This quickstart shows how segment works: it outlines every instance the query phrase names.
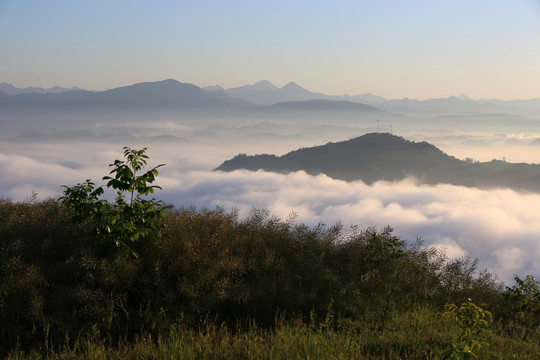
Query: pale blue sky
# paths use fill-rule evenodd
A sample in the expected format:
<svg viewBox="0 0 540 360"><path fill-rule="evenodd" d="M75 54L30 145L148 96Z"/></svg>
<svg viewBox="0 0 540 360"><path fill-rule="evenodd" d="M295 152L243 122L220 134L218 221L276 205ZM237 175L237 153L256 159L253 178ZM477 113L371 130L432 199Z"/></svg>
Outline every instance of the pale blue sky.
<svg viewBox="0 0 540 360"><path fill-rule="evenodd" d="M509 99L540 97L540 0L451 0L305 1L301 0L245 1L204 1L40 0L0 0L0 82L10 82L17 86L74 86L98 90L140 82L172 78L202 86L218 84L228 88L267 79L280 87L292 80L310 90L334 94L357 94L369 92L390 98L424 98L466 94L472 97Z"/></svg>

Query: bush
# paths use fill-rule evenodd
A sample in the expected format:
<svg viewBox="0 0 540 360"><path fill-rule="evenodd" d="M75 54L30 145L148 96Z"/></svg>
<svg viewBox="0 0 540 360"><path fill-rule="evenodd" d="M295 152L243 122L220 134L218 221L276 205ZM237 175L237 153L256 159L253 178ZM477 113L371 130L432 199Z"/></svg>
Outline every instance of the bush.
<svg viewBox="0 0 540 360"><path fill-rule="evenodd" d="M459 336L445 344L442 359L459 359L477 357L477 352L483 347L490 344L485 340L492 335L489 326L492 319L491 313L481 307L474 304L470 300L458 306L454 304L450 304L446 305L446 311L444 315L459 327Z"/></svg>
<svg viewBox="0 0 540 360"><path fill-rule="evenodd" d="M124 154L125 160L116 160L109 166L114 168L109 172L115 176L104 176L102 180L109 180L106 186L117 190L117 196L112 204L99 198L105 190L101 187L96 187L90 179L71 187L65 186L64 196L60 198L62 204L73 209L76 220L92 218L96 220L96 231L104 239L111 240L118 247L122 248L136 257L139 255L133 246L137 241L160 229L160 219L165 217L165 207L163 201L154 198L150 199L144 197L161 187L152 184L158 174L157 168L165 165L161 164L142 174L137 175L147 164L148 157L145 153L147 149L135 150L124 146ZM126 191L129 195L129 199L126 198Z"/></svg>
<svg viewBox="0 0 540 360"><path fill-rule="evenodd" d="M396 313L426 306L440 308L442 299L455 303L462 295L448 294L444 280L450 277L443 257L433 249L422 247L420 242L409 244L394 236L389 228L382 231L353 229L345 230L339 225L309 227L295 222L293 217L284 220L271 216L268 211L255 210L243 220L233 211L188 208L169 209L158 230L135 243L139 258L118 250L114 243L103 240L95 230L99 223L99 216L74 221L75 209L63 206L57 201L12 203L0 200L0 214L4 220L0 225L0 317L3 354L18 344L24 348L72 343L81 337L97 336L113 344L122 339L130 340L141 333L164 334L174 323L196 328L209 318L234 326L256 322L262 326L273 326L277 315L283 318L322 322L335 317L334 325L344 318L368 322L375 330L386 331ZM476 291L477 296L489 300L498 284L485 282L477 287L477 279L469 271L463 292Z"/></svg>

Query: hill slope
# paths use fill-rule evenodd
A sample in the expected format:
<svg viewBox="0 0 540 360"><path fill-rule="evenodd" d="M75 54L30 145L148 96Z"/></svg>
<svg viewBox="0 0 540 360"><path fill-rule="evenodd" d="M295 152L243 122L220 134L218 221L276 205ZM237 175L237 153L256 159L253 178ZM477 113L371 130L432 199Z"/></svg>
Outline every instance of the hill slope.
<svg viewBox="0 0 540 360"><path fill-rule="evenodd" d="M540 165L508 163L496 160L483 163L471 163L460 160L446 154L434 146L426 142L412 142L390 134L373 133L346 141L296 150L279 157L269 154L250 156L241 154L221 164L216 170L229 171L240 169L272 171L282 173L303 170L312 175L323 173L333 178L349 181L360 180L369 183L380 180L392 181L401 180L408 177L413 177L425 184L435 184L446 183L465 186L486 188L501 187L540 192Z"/></svg>

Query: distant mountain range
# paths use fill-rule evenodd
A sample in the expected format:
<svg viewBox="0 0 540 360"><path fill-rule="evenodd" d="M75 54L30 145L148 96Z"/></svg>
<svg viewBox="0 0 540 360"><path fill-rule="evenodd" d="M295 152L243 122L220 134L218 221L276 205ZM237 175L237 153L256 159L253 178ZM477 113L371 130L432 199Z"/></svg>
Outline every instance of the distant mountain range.
<svg viewBox="0 0 540 360"><path fill-rule="evenodd" d="M76 103L80 105L107 107L165 107L188 108L231 108L249 106L250 104L243 100L232 98L221 91L207 92L192 84L183 83L171 79L163 81L139 83L132 85L89 94Z"/></svg>
<svg viewBox="0 0 540 360"><path fill-rule="evenodd" d="M0 109L37 109L41 108L66 109L82 108L97 109L131 109L144 108L179 109L246 109L258 112L262 111L267 113L272 111L301 112L309 115L310 112L373 112L381 114L385 112L372 106L350 101L321 99L312 99L315 95L293 83L281 88L271 102L281 99L285 101L263 106L257 105L249 101L253 96L236 97L233 95L266 94L267 90L278 89L268 82L260 82L253 86L249 86L226 92L215 86L210 92L192 84L182 83L171 79L162 81L139 83L103 91L74 90L61 92L50 92L44 93L32 92L16 94L10 94L0 91Z"/></svg>
<svg viewBox="0 0 540 360"><path fill-rule="evenodd" d="M32 87L20 88L16 87L10 83L2 82L0 85L0 91L6 94L10 95L14 95L34 93L42 94L49 93L60 93L68 91L75 91L82 90L76 87L71 88L67 88L56 86L50 88Z"/></svg>
<svg viewBox="0 0 540 360"><path fill-rule="evenodd" d="M15 95L9 95L0 91L0 107L9 108L34 108L38 107L47 108L65 108L82 107L99 109L104 108L196 108L200 109L229 108L247 107L252 105L244 100L232 98L221 91L207 92L194 85L180 82L171 79L163 81L139 83L133 85L116 88L104 91L94 92L80 90L57 93L27 93Z"/></svg>
<svg viewBox="0 0 540 360"><path fill-rule="evenodd" d="M470 187L489 188L511 188L517 190L540 192L540 165L530 164L517 164L494 160L490 162L482 162L462 161L446 154L434 146L426 142L414 142L386 133L371 133L351 140L296 150L279 157L267 154L250 156L242 154L224 162L214 170L229 171L244 169L255 171L260 169L273 172L284 173L303 170L312 175L325 174L333 178L349 181L361 180L369 184L379 180L397 181L410 177L417 179L420 183L433 185L446 183Z"/></svg>
<svg viewBox="0 0 540 360"><path fill-rule="evenodd" d="M358 119L358 116L365 116L381 118L392 117L402 117L401 115L387 112L372 106L357 102L317 99L311 100L282 102L267 106L262 106L254 108L246 108L245 113L274 118L286 117L284 118L308 119L306 120L325 117L330 121L333 119Z"/></svg>
<svg viewBox="0 0 540 360"><path fill-rule="evenodd" d="M416 100L407 99L389 100L372 94L354 95L328 95L309 91L292 82L280 88L265 80L253 84L227 89L217 85L204 88L170 79L162 81L139 83L103 91L90 91L73 88L54 87L47 89L35 87L19 88L7 83L0 83L0 109L7 108L15 109L73 107L84 106L94 108L139 108L143 107L156 108L191 109L228 109L253 108L265 109L269 111L283 110L298 111L351 111L389 113L436 116L441 115L474 115L507 114L511 115L528 114L535 116L540 112L540 99L503 101L494 99L486 100L472 100L464 95L438 99ZM363 104L358 108L353 104Z"/></svg>
<svg viewBox="0 0 540 360"><path fill-rule="evenodd" d="M234 88L225 89L220 86L211 86L203 88L208 91L216 91L220 90L232 97L243 99L260 106L267 106L282 102L292 102L314 100L331 100L360 102L368 102L372 104L385 101L385 98L369 94L352 96L346 95L341 96L327 95L320 93L311 92L298 85L294 82L290 82L284 86L280 88L266 80L262 80L252 85L246 85Z"/></svg>
<svg viewBox="0 0 540 360"><path fill-rule="evenodd" d="M233 97L243 99L257 105L266 106L282 102L289 102L315 100L328 100L357 102L367 104L389 112L409 114L459 114L514 113L525 110L532 114L540 112L540 99L518 100L505 101L494 99L486 99L474 100L463 94L458 96L451 96L447 98L435 98L423 100L405 99L388 100L383 97L368 93L357 95L330 95L308 91L295 83L291 82L280 88L268 81L264 80L251 85L246 85L234 88L226 89L217 85L203 88L208 91L222 91Z"/></svg>

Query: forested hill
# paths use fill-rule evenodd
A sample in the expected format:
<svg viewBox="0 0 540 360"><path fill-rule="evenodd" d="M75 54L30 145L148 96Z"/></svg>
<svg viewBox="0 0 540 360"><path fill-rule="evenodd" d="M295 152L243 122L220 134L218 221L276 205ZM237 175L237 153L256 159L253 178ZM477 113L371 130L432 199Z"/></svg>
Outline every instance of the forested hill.
<svg viewBox="0 0 540 360"><path fill-rule="evenodd" d="M412 177L425 184L435 184L446 183L465 186L487 188L502 187L529 191L540 192L540 165L530 164L517 164L494 160L490 162L468 162L457 159L443 152L433 145L426 142L414 142L386 133L371 133L346 141L292 151L280 157L268 154L249 156L245 154L240 154L220 165L216 170L229 171L244 169L255 171L260 169L273 172L286 173L301 170L314 175L322 173L334 178L348 181L361 180L369 184L379 180L394 181Z"/></svg>

